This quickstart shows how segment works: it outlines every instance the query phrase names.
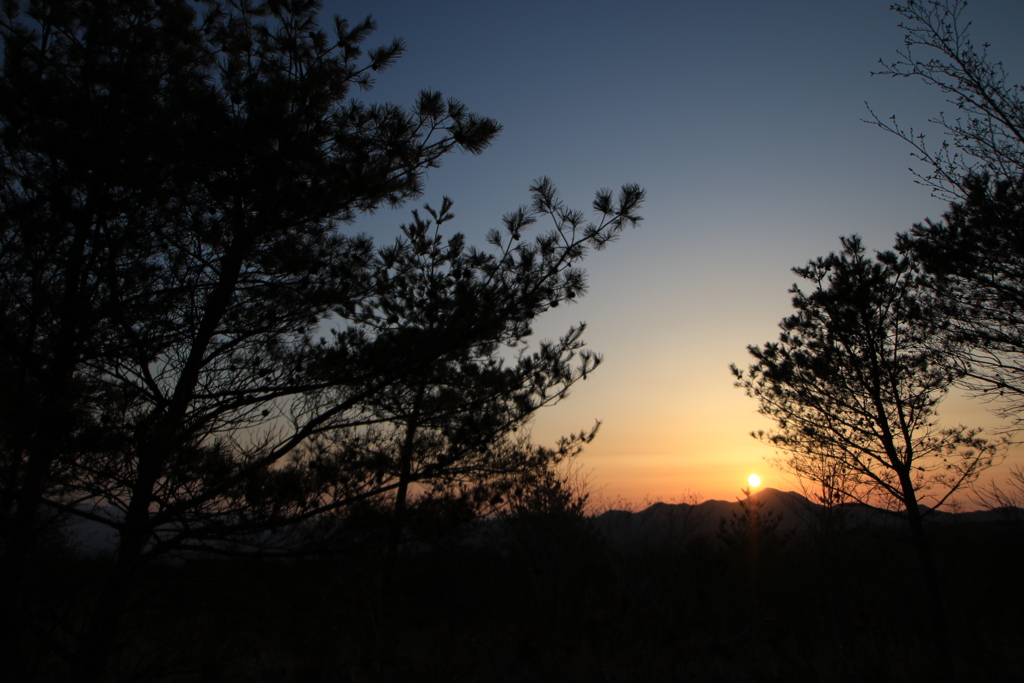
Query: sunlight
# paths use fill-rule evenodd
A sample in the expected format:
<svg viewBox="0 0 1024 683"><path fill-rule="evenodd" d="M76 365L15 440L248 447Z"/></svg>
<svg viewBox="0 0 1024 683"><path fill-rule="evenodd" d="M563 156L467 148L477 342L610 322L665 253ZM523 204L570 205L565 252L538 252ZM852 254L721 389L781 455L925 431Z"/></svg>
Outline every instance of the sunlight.
<svg viewBox="0 0 1024 683"><path fill-rule="evenodd" d="M748 483L752 488L760 486L761 482L761 478L756 474L751 474L747 480Z"/></svg>

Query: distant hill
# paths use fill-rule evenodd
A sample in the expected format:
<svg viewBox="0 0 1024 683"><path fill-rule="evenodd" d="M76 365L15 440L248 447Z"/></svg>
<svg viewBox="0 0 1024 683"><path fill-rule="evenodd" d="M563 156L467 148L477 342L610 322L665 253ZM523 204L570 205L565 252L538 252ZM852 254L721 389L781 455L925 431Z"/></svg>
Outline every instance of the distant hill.
<svg viewBox="0 0 1024 683"><path fill-rule="evenodd" d="M709 500L695 505L684 503L675 504L658 502L641 511L610 510L591 518L598 532L614 544L621 546L638 546L682 543L699 536L715 536L722 518L728 520L742 512L740 501ZM781 533L806 531L821 523L824 507L809 500L801 494L767 487L754 493L751 497L764 505L764 512L772 511L780 521L778 529ZM116 533L111 527L94 521L79 519L69 525L66 536L71 546L81 555L94 556L112 553L116 547ZM853 503L840 506L834 511L842 516L846 529L890 530L901 534L906 532L905 524L899 515L866 505ZM1024 524L1024 508L1001 508L992 510L958 513L934 511L928 515L932 523L949 524L997 523L1015 520ZM116 518L117 512L103 507L104 514Z"/></svg>
<svg viewBox="0 0 1024 683"><path fill-rule="evenodd" d="M696 505L684 503L673 504L658 502L639 512L611 510L592 518L598 531L612 542L622 545L682 542L703 535L711 536L717 532L721 519L728 519L742 513L741 502L736 501L709 500ZM768 487L754 493L751 497L764 505L764 512L772 511L780 520L778 531L783 532L807 530L820 523L826 513L825 508L796 492L784 491ZM858 503L850 503L835 507L832 513L842 519L846 529L891 530L898 533L904 533L904 522L901 515ZM930 510L928 517L929 523L950 524L971 524L1016 521L1024 522L1024 510L1017 508L1001 508L993 510L957 513Z"/></svg>

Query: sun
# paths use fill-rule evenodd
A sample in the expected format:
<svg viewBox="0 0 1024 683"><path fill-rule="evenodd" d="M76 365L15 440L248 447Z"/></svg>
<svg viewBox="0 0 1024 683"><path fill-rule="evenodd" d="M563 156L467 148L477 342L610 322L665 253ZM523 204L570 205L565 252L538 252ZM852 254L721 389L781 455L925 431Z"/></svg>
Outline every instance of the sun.
<svg viewBox="0 0 1024 683"><path fill-rule="evenodd" d="M748 484L752 487L756 487L760 486L761 482L761 478L756 474L751 474L747 480Z"/></svg>

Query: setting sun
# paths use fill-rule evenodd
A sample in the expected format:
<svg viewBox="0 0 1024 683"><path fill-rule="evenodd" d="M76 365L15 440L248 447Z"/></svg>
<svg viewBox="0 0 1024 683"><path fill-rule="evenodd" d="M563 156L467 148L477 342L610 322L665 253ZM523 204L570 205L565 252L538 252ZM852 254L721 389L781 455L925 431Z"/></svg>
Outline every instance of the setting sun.
<svg viewBox="0 0 1024 683"><path fill-rule="evenodd" d="M747 480L748 484L752 487L758 487L761 483L761 478L756 474L751 474Z"/></svg>

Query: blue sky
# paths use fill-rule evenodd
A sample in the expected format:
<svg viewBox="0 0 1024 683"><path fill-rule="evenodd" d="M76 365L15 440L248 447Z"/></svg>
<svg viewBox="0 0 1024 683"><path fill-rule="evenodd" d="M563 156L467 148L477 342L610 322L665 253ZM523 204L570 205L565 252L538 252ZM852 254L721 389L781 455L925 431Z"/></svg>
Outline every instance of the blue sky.
<svg viewBox="0 0 1024 683"><path fill-rule="evenodd" d="M533 435L542 443L602 420L601 433L580 461L605 498L670 500L690 490L704 498L734 498L749 472L759 472L766 485L793 488L762 461L773 453L748 436L750 430L769 426L732 382L728 364L747 365L746 346L777 338L777 323L789 312L790 268L837 249L839 235L859 233L871 249L888 249L895 233L943 212L945 205L913 182L909 146L864 121L868 101L878 114L928 132L927 118L952 109L939 92L918 82L869 75L901 48L903 33L888 0L736 0L657 2L501 2L381 0L325 3L324 20L338 13L354 22L371 13L380 25L371 46L401 36L408 51L365 98L410 105L421 88L436 89L503 123L501 137L481 156L455 155L429 176L423 201L437 205L445 194L455 199L456 220L449 224L478 244L503 214L528 201L528 186L539 175L552 177L569 205L587 210L595 190L636 181L648 191L642 227L586 261L591 290L581 302L539 320L538 335L554 337L575 321L587 321L587 340L606 362L569 400L539 416ZM1024 4L1015 0L976 0L967 8L976 44L988 42L1015 82L1024 81ZM950 422L995 424L980 405L953 400L939 411ZM361 220L354 228L382 235L407 218L411 205Z"/></svg>

